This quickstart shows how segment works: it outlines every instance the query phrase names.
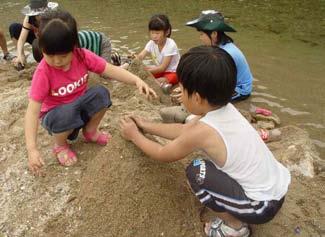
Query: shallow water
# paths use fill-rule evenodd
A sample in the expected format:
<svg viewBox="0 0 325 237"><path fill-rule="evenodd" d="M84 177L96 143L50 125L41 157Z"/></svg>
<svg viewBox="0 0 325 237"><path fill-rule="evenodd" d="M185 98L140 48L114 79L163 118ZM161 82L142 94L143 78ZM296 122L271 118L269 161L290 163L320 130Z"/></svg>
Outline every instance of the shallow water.
<svg viewBox="0 0 325 237"><path fill-rule="evenodd" d="M246 56L256 79L254 83L254 95L250 101L256 105L269 108L281 117L283 125L294 124L307 130L321 154L321 158L325 159L325 65L325 0L299 0L291 1L269 0L223 0L215 1L201 0L147 1L131 0L121 1L105 0L57 0L64 9L71 11L78 21L79 29L91 29L104 32L111 37L115 49L125 55L131 52L139 52L148 40L147 25L148 18L155 13L165 13L169 16L174 29L172 35L183 53L189 48L200 44L197 31L183 25L186 21L196 17L202 9L217 9L224 13L230 23L239 32L230 34ZM6 29L11 21L22 21L23 17L20 13L20 9L25 5L27 1L4 1L0 7L1 27ZM13 44L9 41L9 47L13 48Z"/></svg>

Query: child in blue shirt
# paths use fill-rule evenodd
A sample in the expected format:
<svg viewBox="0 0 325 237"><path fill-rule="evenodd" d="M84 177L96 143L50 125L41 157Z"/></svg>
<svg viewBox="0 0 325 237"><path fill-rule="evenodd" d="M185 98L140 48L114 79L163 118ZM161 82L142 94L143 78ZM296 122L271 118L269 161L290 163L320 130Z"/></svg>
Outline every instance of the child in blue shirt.
<svg viewBox="0 0 325 237"><path fill-rule="evenodd" d="M230 54L234 61L236 65L237 73L237 81L234 93L232 96L232 101L236 101L243 100L249 97L252 91L252 87L253 77L250 70L249 66L244 55L241 51L233 42L234 42L232 38L228 36L225 32L236 32L233 28L224 22L224 17L220 12L213 10L204 10L201 14L197 19L187 22L186 25L196 28L200 34L200 39L204 45L211 46L217 46L223 49Z"/></svg>

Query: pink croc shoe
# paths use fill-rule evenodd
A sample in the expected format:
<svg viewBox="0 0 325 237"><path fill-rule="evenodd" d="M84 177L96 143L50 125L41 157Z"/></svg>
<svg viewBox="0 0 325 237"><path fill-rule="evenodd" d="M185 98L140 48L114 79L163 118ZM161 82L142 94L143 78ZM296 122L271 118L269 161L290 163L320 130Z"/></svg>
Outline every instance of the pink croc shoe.
<svg viewBox="0 0 325 237"><path fill-rule="evenodd" d="M77 161L77 157L75 153L71 150L68 144L61 146L55 145L53 149L53 153L54 153L59 163L63 166L70 166L74 165Z"/></svg>
<svg viewBox="0 0 325 237"><path fill-rule="evenodd" d="M83 131L83 134L85 142L91 142L95 143L99 145L105 146L112 137L111 134L109 134L101 132L93 131L95 132L89 132Z"/></svg>
<svg viewBox="0 0 325 237"><path fill-rule="evenodd" d="M251 113L256 114L260 114L266 116L270 116L272 115L272 111L269 110L264 108L258 107L252 105L249 110Z"/></svg>

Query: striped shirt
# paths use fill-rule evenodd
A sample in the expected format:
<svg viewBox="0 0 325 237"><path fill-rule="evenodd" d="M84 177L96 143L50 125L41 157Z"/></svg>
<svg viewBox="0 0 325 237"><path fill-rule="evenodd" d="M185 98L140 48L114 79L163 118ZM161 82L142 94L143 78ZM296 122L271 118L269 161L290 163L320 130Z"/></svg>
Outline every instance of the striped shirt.
<svg viewBox="0 0 325 237"><path fill-rule="evenodd" d="M79 43L81 48L85 48L91 51L100 57L101 51L102 35L98 32L91 31L87 31L83 30L78 32Z"/></svg>

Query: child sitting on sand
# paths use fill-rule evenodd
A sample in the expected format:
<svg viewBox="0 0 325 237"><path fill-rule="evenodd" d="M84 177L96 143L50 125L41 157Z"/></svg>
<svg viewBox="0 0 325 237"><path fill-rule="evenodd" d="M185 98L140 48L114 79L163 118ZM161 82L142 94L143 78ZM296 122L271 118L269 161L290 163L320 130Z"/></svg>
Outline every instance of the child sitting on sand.
<svg viewBox="0 0 325 237"><path fill-rule="evenodd" d="M270 221L280 209L284 201L291 180L289 171L275 159L273 155L255 130L230 102L236 83L236 66L230 55L223 49L203 46L194 48L182 56L177 71L182 93L182 101L187 110L198 117L185 124L163 124L147 121L135 116L122 119L120 124L122 136L126 139L131 141L152 159L164 162L172 162L182 159L191 153L198 150L202 151L207 155L193 160L186 170L186 174L191 188L202 204L215 211L217 218L206 224L205 230L206 236L217 237L246 237L250 235L249 224L261 224ZM146 137L142 132L172 140L167 145L162 145Z"/></svg>
<svg viewBox="0 0 325 237"><path fill-rule="evenodd" d="M70 166L76 163L77 157L66 141L76 139L81 128L85 142L93 142L99 145L106 145L112 135L99 131L99 125L106 111L112 105L109 92L104 86L95 86L88 89L88 72L91 71L128 84L134 84L138 88L140 92L148 96L151 94L155 96L155 92L144 82L140 78L121 68L108 63L102 58L98 56L86 49L78 48L78 37L76 20L68 13L70 20L74 24L68 24L61 19L54 18L48 22L45 26L40 28L39 39L39 44L44 57L38 66L33 76L32 83L29 93L29 102L25 119L25 133L29 167L34 174L40 175L40 168L45 164L37 147L37 131L40 117L42 126L54 137L55 146L54 144L53 152L61 165L66 166Z"/></svg>
<svg viewBox="0 0 325 237"><path fill-rule="evenodd" d="M172 29L172 27L167 16L165 15L153 15L150 20L148 26L150 38L151 39L146 45L142 52L136 56L138 59L142 60L149 54L151 55L152 59L155 64L154 66L147 66L146 70L152 73L163 90L163 91L167 93L173 85L178 83L177 75L176 74L176 70L180 57L179 51L176 44L174 40L170 38Z"/></svg>

